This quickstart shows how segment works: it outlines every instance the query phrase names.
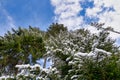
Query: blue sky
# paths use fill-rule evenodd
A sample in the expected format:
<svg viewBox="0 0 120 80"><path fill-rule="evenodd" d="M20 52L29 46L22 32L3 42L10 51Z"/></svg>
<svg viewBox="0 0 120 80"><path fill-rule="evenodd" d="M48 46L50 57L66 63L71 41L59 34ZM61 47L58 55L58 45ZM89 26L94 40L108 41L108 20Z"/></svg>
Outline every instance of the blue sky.
<svg viewBox="0 0 120 80"><path fill-rule="evenodd" d="M37 27L38 27L43 30L47 30L46 29L53 21L54 12L53 11L53 5L52 7L49 0L0 0L0 25L1 29L0 31L3 33L0 33L1 34L2 34L11 28L11 27L16 28L19 26L24 27L28 27L30 25L34 27L34 26Z"/></svg>
<svg viewBox="0 0 120 80"><path fill-rule="evenodd" d="M40 28L44 29L44 27L48 26L46 25L52 22L52 20L51 16L53 16L52 6L50 6L50 4L49 0L8 0L10 1L6 4L5 5L4 7L13 18L16 22L16 25L19 26L24 26L24 27L29 25L36 26L40 27Z"/></svg>
<svg viewBox="0 0 120 80"><path fill-rule="evenodd" d="M98 32L95 28L87 24L94 21L97 22L105 23L105 26L102 27L112 26L111 27L115 29L113 30L120 31L120 26L119 28L120 22L120 5L119 0L113 1L115 0L0 0L0 35L4 35L4 33L12 28L18 28L19 26L27 28L30 25L34 27L38 27L43 30L46 30L49 26L51 23L56 22L61 23L68 27L68 29L77 29L83 27L87 28L88 29L94 33ZM120 38L120 35L116 34L111 32L111 37L115 39L116 39Z"/></svg>

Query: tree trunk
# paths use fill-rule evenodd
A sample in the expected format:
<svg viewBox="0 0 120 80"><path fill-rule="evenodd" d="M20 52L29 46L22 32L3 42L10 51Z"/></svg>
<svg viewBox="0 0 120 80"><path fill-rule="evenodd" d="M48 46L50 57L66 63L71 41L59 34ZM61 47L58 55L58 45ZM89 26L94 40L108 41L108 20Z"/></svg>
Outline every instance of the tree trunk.
<svg viewBox="0 0 120 80"><path fill-rule="evenodd" d="M44 57L44 61L43 68L46 68L47 57Z"/></svg>

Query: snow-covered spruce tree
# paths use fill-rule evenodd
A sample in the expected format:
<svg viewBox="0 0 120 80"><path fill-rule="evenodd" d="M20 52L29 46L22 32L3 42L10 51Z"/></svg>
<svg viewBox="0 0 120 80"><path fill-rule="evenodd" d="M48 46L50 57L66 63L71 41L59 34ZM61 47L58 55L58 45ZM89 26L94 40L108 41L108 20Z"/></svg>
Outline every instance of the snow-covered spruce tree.
<svg viewBox="0 0 120 80"><path fill-rule="evenodd" d="M98 34L91 34L88 30L82 29L77 29L79 30L71 31L62 31L58 34L55 37L51 35L48 40L47 48L48 52L47 53L51 58L53 61L53 67L56 67L59 72L60 78L63 80L101 80L107 80L116 79L120 79L119 74L120 74L119 59L119 52L118 48L114 43L116 42L107 36L110 34L108 32L104 30L102 31Z"/></svg>

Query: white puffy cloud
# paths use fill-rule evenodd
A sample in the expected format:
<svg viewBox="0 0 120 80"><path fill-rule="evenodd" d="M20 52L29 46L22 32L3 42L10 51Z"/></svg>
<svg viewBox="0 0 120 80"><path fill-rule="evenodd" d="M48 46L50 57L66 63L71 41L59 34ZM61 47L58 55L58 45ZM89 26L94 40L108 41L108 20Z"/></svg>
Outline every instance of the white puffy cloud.
<svg viewBox="0 0 120 80"><path fill-rule="evenodd" d="M87 24L85 23L87 19L86 18L86 17L92 19L97 18L98 20L98 22L104 23L106 24L102 27L106 27L111 26L115 30L120 32L120 5L119 0L84 0L85 1L81 0L51 0L51 4L55 7L54 14L55 12L55 20L56 22L64 24L66 27L67 25L69 29L74 29L79 28L85 26L87 26ZM120 35L115 33L112 33L112 31L110 37L111 37L115 38L113 39L120 38ZM89 28L93 33L93 29L95 33L96 32L98 31L96 30L90 26L88 26L88 30ZM84 8L85 10L85 15L79 15L79 14ZM88 3L86 2L91 2L92 1L93 5L86 4ZM90 6L86 8L83 6L81 5L88 5ZM81 3L82 1L82 4Z"/></svg>
<svg viewBox="0 0 120 80"><path fill-rule="evenodd" d="M51 0L51 4L55 7L55 11L54 12L56 16L55 17L55 21L56 21L65 25L66 27L67 25L69 29L74 29L81 25L81 24L83 21L83 20L82 16L78 16L79 13L82 9L79 3L80 3L80 0Z"/></svg>

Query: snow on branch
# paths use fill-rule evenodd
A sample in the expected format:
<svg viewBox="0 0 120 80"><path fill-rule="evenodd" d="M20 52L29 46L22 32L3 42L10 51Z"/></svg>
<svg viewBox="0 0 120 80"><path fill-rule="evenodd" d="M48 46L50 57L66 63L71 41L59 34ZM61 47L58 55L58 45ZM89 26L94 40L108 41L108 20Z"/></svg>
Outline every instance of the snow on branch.
<svg viewBox="0 0 120 80"><path fill-rule="evenodd" d="M101 27L106 24L104 23L99 23L93 22L95 23L91 23L91 26L93 26L97 28L99 31L99 29L107 31L110 31L115 33L120 34L120 32L114 30L112 27L109 26L106 28Z"/></svg>
<svg viewBox="0 0 120 80"><path fill-rule="evenodd" d="M2 76L1 75L0 80L5 80L3 79L7 80L8 78L13 79L14 79L14 76Z"/></svg>

